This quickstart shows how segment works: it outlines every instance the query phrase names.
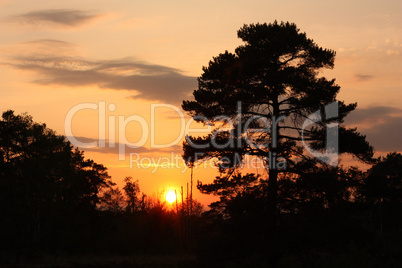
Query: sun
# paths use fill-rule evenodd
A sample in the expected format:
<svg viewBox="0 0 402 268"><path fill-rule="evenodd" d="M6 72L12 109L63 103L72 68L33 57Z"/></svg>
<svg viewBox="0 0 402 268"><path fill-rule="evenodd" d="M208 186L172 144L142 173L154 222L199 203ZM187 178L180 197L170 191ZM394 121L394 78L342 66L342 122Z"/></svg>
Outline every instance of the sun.
<svg viewBox="0 0 402 268"><path fill-rule="evenodd" d="M166 194L166 200L170 203L172 203L176 201L176 192L173 190L169 190Z"/></svg>

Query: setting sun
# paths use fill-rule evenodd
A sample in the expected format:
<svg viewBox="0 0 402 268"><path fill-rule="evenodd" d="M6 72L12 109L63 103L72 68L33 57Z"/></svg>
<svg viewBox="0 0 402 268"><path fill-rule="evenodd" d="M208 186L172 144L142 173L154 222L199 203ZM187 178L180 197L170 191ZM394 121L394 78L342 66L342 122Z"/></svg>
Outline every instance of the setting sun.
<svg viewBox="0 0 402 268"><path fill-rule="evenodd" d="M166 196L166 200L170 203L172 203L176 201L176 192L173 190L171 190L167 192Z"/></svg>

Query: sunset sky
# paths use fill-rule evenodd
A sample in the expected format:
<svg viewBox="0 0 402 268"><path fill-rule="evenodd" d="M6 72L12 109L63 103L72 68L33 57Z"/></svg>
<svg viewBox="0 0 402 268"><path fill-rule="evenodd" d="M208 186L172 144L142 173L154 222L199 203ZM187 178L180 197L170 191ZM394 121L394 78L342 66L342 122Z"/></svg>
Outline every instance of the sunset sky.
<svg viewBox="0 0 402 268"><path fill-rule="evenodd" d="M81 1L64 1L0 0L0 112L11 109L18 113L26 112L33 116L34 121L44 123L59 134L65 135L65 119L70 110L80 104L91 103L98 108L78 111L72 119L72 131L77 140L88 143L99 140L99 112L105 104L105 148L85 148L85 156L105 165L114 181L121 187L126 176L139 179L141 190L148 194L170 189L178 189L189 181L190 174L180 160L183 137L182 124L188 124L190 118L180 119L180 112L173 109L189 98L197 87L197 78L212 57L227 50L232 52L242 42L237 37L237 30L245 24L279 21L293 22L319 45L337 52L334 69L325 71L324 76L335 79L341 87L340 99L348 103L357 101L358 109L351 114L346 122L348 126L355 126L375 148L377 156L393 151L402 151L402 2L394 0L376 1L234 1ZM139 122L128 123L123 135L119 128L119 118L142 117L151 129L153 106L155 144L172 144L166 148L151 148L151 130L143 130ZM128 143L144 141L144 145L136 149L126 149L125 160L119 160L118 149L119 136L126 137ZM217 173L211 168L200 168L194 171L194 180L211 181ZM129 153L137 153L136 163L130 168ZM209 199L196 192L194 197L206 204ZM114 137L108 133L114 119L115 125ZM110 148L109 139L116 142L116 148ZM160 162L157 166L151 164L152 159ZM153 104L170 104L156 108ZM201 127L190 123L191 128Z"/></svg>

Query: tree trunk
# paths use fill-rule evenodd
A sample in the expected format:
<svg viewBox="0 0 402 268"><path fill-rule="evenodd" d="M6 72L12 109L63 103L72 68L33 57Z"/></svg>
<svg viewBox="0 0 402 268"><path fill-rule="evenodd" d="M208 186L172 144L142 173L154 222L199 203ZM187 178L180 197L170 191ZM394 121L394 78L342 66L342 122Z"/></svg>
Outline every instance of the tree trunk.
<svg viewBox="0 0 402 268"><path fill-rule="evenodd" d="M280 116L280 109L279 105L278 96L277 96L272 99L273 116L271 119L272 126L271 127L271 144L269 162L269 172L267 194L267 221L269 229L267 230L274 232L276 228L276 225L278 217L277 205L277 201L278 191L277 193L278 172L274 160L280 151L279 133L278 121L277 121Z"/></svg>
<svg viewBox="0 0 402 268"><path fill-rule="evenodd" d="M278 218L277 199L278 194L277 190L277 186L278 172L276 169L270 169L269 171L269 175L267 191L267 215L266 213L267 219L268 227L269 232L274 231L275 231Z"/></svg>

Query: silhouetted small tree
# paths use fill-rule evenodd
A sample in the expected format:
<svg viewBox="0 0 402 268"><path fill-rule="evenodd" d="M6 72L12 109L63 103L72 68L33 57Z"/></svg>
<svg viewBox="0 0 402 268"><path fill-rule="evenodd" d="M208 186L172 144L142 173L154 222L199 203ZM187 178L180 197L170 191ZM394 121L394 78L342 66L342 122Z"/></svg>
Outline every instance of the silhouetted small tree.
<svg viewBox="0 0 402 268"><path fill-rule="evenodd" d="M126 210L131 213L135 212L136 211L140 208L141 202L144 202L145 197L141 198L141 201L139 197L140 191L139 184L138 180L134 181L132 177L127 177L124 179L125 185L123 189L125 193L127 205Z"/></svg>
<svg viewBox="0 0 402 268"><path fill-rule="evenodd" d="M377 163L370 168L367 172L367 177L365 181L364 193L369 202L373 202L375 203L381 200L385 202L395 203L394 204L402 202L402 154L394 152L389 154L385 157L380 157Z"/></svg>
<svg viewBox="0 0 402 268"><path fill-rule="evenodd" d="M384 225L388 228L400 228L402 221L402 154L394 152L389 154L385 157L380 157L376 163L367 172L361 190L366 202L374 212L375 217L374 221L380 231L383 233Z"/></svg>
<svg viewBox="0 0 402 268"><path fill-rule="evenodd" d="M122 213L126 208L127 207L125 199L121 190L117 187L110 187L103 192L100 197L101 201L99 205L99 209L103 211L108 211L117 214Z"/></svg>

